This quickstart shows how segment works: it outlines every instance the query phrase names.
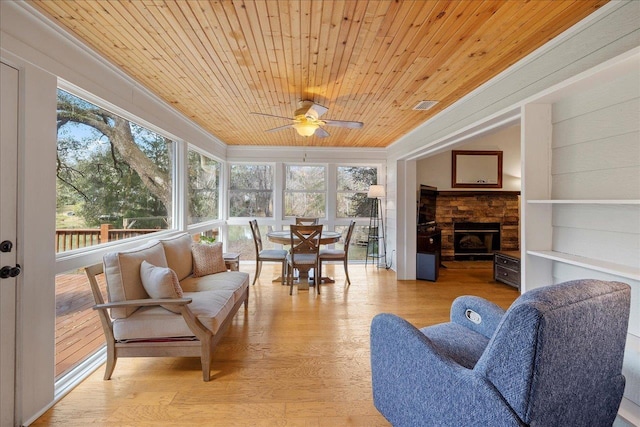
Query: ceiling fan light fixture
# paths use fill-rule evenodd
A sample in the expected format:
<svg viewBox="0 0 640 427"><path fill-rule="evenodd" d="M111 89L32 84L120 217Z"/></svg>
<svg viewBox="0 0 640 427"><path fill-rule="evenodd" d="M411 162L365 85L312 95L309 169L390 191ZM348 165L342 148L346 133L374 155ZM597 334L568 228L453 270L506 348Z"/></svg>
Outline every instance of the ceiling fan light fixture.
<svg viewBox="0 0 640 427"><path fill-rule="evenodd" d="M305 122L298 122L300 123L295 123L292 125L299 135L307 137L312 136L315 132L318 129L319 125L315 123Z"/></svg>

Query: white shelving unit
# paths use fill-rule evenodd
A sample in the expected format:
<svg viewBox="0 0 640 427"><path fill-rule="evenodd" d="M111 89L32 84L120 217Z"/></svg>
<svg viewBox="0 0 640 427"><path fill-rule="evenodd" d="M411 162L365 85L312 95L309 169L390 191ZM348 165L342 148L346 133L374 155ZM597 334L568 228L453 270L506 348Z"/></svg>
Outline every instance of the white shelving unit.
<svg viewBox="0 0 640 427"><path fill-rule="evenodd" d="M553 251L538 251L528 250L527 253L529 255L580 267L613 275L634 280L640 280L640 268L637 268L610 262L603 261L596 259L574 255Z"/></svg>
<svg viewBox="0 0 640 427"><path fill-rule="evenodd" d="M567 280L592 277L625 282L631 285L631 309L623 374L627 381L624 398L618 416L634 425L640 425L640 127L640 47L602 64L526 102L521 108L522 199L521 216L521 292Z"/></svg>
<svg viewBox="0 0 640 427"><path fill-rule="evenodd" d="M527 250L525 254L535 257L543 258L549 260L592 270L634 280L640 281L640 261L637 267L620 264L582 256L559 252L551 250ZM622 206L627 205L636 206L640 206L640 200L632 199L618 199L614 200L608 199L597 200L549 199L526 200L526 204L539 205L599 205Z"/></svg>
<svg viewBox="0 0 640 427"><path fill-rule="evenodd" d="M640 188L638 157L638 94L637 74L640 67L640 50L636 49L556 86L521 106L522 174L522 291L554 283L563 272L561 265L568 265L636 281L640 280L640 254L634 257L633 252L639 252L638 244L628 237L640 233ZM616 221L627 223L629 229L620 228ZM619 250L613 242L620 240ZM607 224L607 217L612 218L611 224Z"/></svg>

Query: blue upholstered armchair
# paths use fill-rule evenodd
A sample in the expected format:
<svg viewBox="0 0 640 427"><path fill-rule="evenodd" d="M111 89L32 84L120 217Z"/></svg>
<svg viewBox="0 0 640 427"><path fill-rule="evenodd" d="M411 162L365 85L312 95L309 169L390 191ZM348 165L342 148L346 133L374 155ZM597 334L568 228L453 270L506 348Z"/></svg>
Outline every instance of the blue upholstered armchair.
<svg viewBox="0 0 640 427"><path fill-rule="evenodd" d="M393 314L379 314L373 319L371 327L371 356L374 406L396 427L407 426L610 426L614 421L624 390L625 380L621 373L630 306L630 287L623 283L592 280L578 280L532 290L520 296L506 312L497 306L481 298L468 296L457 298L451 306L451 322L419 329Z"/></svg>

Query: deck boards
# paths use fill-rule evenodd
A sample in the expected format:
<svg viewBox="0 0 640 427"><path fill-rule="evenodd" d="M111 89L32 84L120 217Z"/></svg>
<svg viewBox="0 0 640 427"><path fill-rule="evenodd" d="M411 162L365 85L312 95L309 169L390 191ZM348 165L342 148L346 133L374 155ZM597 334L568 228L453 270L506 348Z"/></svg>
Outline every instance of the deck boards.
<svg viewBox="0 0 640 427"><path fill-rule="evenodd" d="M105 344L103 332L97 312L91 309L94 303L87 277L81 270L70 274L61 274L56 277L56 356L55 373L56 379L88 356L92 354ZM104 293L105 291L103 279L101 284Z"/></svg>

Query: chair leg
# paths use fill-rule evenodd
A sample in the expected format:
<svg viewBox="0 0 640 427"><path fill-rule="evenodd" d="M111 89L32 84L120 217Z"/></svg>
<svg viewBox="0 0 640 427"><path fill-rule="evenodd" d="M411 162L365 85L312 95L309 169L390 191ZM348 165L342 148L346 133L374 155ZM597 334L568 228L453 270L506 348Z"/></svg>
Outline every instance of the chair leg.
<svg viewBox="0 0 640 427"><path fill-rule="evenodd" d="M203 381L207 382L210 381L210 376L211 356L212 352L210 336L209 338L201 341L201 361L202 367Z"/></svg>
<svg viewBox="0 0 640 427"><path fill-rule="evenodd" d="M321 262L317 260L316 267L317 277L314 278L315 285L317 294L319 295L320 293L320 287L322 279L321 272Z"/></svg>
<svg viewBox="0 0 640 427"><path fill-rule="evenodd" d="M281 271L282 285L286 285L287 283L287 273L288 275L287 268L287 263L286 261L287 260L283 261L281 267Z"/></svg>
<svg viewBox="0 0 640 427"><path fill-rule="evenodd" d="M104 377L103 376L104 380L109 380L115 368L117 358L116 354L115 343L112 342L107 344L107 359Z"/></svg>
<svg viewBox="0 0 640 427"><path fill-rule="evenodd" d="M255 285L255 283L261 272L262 262L258 260L256 260L256 270L254 278L252 285Z"/></svg>
<svg viewBox="0 0 640 427"><path fill-rule="evenodd" d="M349 285L351 284L348 271L348 261L346 257L345 256L344 263L344 267L347 283Z"/></svg>
<svg viewBox="0 0 640 427"><path fill-rule="evenodd" d="M293 287L293 266L291 266L287 265L287 280L289 284L290 288L290 295L292 295Z"/></svg>

